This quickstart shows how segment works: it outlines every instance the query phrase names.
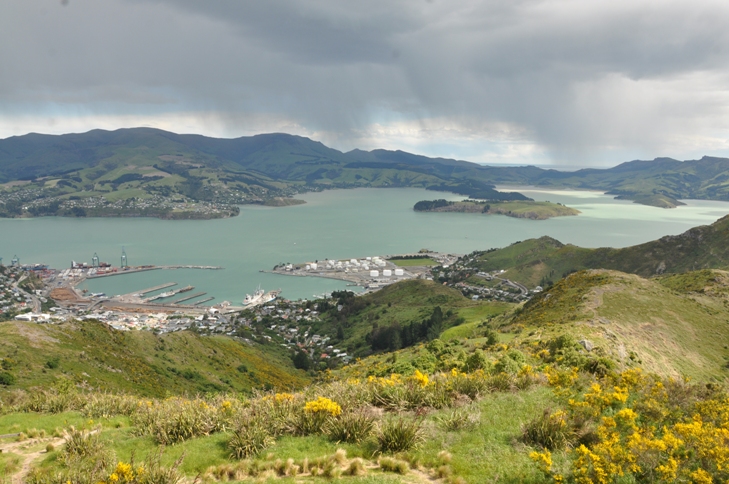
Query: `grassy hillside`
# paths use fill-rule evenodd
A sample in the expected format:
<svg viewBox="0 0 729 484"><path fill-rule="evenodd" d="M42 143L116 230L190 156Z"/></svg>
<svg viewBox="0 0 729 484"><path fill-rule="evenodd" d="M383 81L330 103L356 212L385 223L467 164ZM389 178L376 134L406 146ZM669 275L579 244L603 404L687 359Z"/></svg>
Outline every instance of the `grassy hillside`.
<svg viewBox="0 0 729 484"><path fill-rule="evenodd" d="M721 482L729 478L725 465L729 393L725 386L729 372L729 272L705 270L646 279L617 271L592 270L573 273L524 305L494 307L467 300L449 288L426 281L409 281L361 298L362 306L347 305L348 332L373 321L421 320L434 307L448 308L465 319L436 338L397 351L365 357L300 389L242 396L236 385L198 397L157 399L98 393L83 382L102 388L129 390L127 376L139 378L134 384L147 385L139 360L163 362L194 371L210 381L237 363L231 340L180 333L159 338L149 333L117 333L92 322L54 327L27 324L3 325L0 343L12 372L22 378L40 378L44 389L0 394L0 436L0 469L12 478L33 484L69 481L75 483L140 482L139 467L158 484L177 484L197 478L205 482L329 482L333 477L352 484L524 482L700 482ZM70 360L53 369L42 361L56 350ZM180 391L196 391L171 378L156 384ZM60 370L79 384L50 386ZM247 353L250 374L264 369ZM266 347L267 363L275 359Z"/></svg>
<svg viewBox="0 0 729 484"><path fill-rule="evenodd" d="M295 388L306 384L308 379L302 372L294 369L289 356L273 347L250 346L226 337L200 337L187 331L158 336L146 331L120 332L94 321L67 323L60 325L42 325L14 321L0 323L0 355L4 373L12 375L15 382L6 389L28 388L34 386L51 387L60 379L68 378L93 388L154 396L215 391L247 392L254 388L268 387Z"/></svg>
<svg viewBox="0 0 729 484"><path fill-rule="evenodd" d="M366 356L374 351L393 350L412 345L417 342L392 335L383 336L387 341L374 342L373 337L377 332L401 330L414 324L421 325L426 321L430 321L436 311L441 314L442 318L436 327L432 327L430 334L424 334L420 337L412 337L418 341L432 339L451 327L474 322L479 322L510 309L513 305L506 303L473 301L465 297L457 290L426 280L411 280L393 284L376 292L360 297L343 297L333 294L336 299L322 312L322 321L312 324L312 332L331 335L338 344L357 356Z"/></svg>
<svg viewBox="0 0 729 484"><path fill-rule="evenodd" d="M574 271L593 268L611 269L646 276L667 273L679 273L707 268L729 268L729 260L729 215L708 226L695 227L680 235L664 237L655 241L620 249L607 248L587 249L568 244L563 244L553 238L545 237L516 243L506 248L473 254L466 257L470 264L483 271L506 270L505 277L532 287L538 284L544 285L557 280Z"/></svg>
<svg viewBox="0 0 729 484"><path fill-rule="evenodd" d="M569 334L578 339L588 339L596 348L592 351L628 366L639 365L650 372L673 377L687 376L699 380L727 381L729 377L729 305L727 301L729 274L722 271L704 271L654 279L647 279L614 271L592 270L570 275L556 284L548 291L536 297L513 315L503 319L502 324L519 332L516 341L524 344L548 340L562 334Z"/></svg>
<svg viewBox="0 0 729 484"><path fill-rule="evenodd" d="M361 187L418 187L455 192L472 198L513 200L526 198L517 193L506 194L494 190L495 184L528 185L555 188L597 189L640 203L670 208L678 205L680 198L729 200L729 159L704 157L700 160L682 162L669 159L629 162L607 170L594 169L565 172L528 167L489 167L463 161L426 157L398 151L378 150L367 152L359 150L343 153L307 138L277 133L230 139L217 139L194 135L182 135L149 128L134 128L114 131L93 130L87 133L56 136L33 134L0 140L0 216L81 215L132 215L147 207L147 215L163 216L171 210L183 211L184 206L170 206L174 200L222 204L257 203L276 197L289 197L304 190ZM83 200L92 199L92 203L68 203L71 196ZM156 210L148 209L151 201Z"/></svg>

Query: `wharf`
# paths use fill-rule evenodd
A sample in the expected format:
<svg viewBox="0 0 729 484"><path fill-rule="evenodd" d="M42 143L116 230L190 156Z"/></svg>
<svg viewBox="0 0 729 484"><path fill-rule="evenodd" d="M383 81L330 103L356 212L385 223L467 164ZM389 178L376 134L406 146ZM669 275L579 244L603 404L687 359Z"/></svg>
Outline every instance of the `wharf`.
<svg viewBox="0 0 729 484"><path fill-rule="evenodd" d="M166 295L165 293L159 294L150 298L145 301L149 302L154 301L160 299L164 299L175 296L180 293L186 292L195 288L190 285L183 288L178 289L170 291Z"/></svg>
<svg viewBox="0 0 729 484"><path fill-rule="evenodd" d="M179 299L171 302L171 304L178 304L182 302L197 298L206 294L208 293L204 292L199 292Z"/></svg>
<svg viewBox="0 0 729 484"><path fill-rule="evenodd" d="M208 297L208 298L201 300L197 302L193 303L193 306L198 306L206 302L208 302L216 298L212 297Z"/></svg>
<svg viewBox="0 0 729 484"><path fill-rule="evenodd" d="M132 294L136 294L145 295L149 293L169 287L177 285L177 283L175 282L169 282L171 283L167 283L156 286L140 291L135 292Z"/></svg>
<svg viewBox="0 0 729 484"><path fill-rule="evenodd" d="M141 266L100 274L88 275L84 277L87 279L92 279L126 274L147 271L163 269L193 269L216 270L222 270L224 267L216 266L192 265L165 265L161 266Z"/></svg>

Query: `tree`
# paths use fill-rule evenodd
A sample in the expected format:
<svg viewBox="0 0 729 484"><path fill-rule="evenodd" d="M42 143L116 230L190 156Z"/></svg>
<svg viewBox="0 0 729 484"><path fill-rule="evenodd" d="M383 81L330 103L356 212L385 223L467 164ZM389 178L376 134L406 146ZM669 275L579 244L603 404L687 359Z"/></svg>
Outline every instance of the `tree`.
<svg viewBox="0 0 729 484"><path fill-rule="evenodd" d="M311 368L311 361L306 353L302 351L297 351L293 359L293 363L295 368L300 369L307 371Z"/></svg>

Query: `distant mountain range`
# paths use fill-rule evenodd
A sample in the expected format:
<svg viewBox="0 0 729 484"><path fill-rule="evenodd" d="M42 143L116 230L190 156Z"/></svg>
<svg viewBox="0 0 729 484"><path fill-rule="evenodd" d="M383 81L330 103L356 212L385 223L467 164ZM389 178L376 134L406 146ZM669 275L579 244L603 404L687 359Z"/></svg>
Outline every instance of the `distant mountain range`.
<svg viewBox="0 0 729 484"><path fill-rule="evenodd" d="M333 188L374 187L418 187L452 192L475 198L502 199L503 195L493 189L498 184L599 190L640 203L664 207L676 207L681 199L729 200L729 159L708 157L684 162L668 158L627 162L610 169L584 169L572 173L534 167L497 167L450 159L425 157L401 151L378 150L341 152L307 138L285 134L267 134L231 139L218 139L195 135L181 135L151 128L134 128L112 131L94 130L83 134L51 135L30 134L0 140L0 183L25 181L29 181L45 198L105 196L116 200L157 195L164 197L180 196L187 199L231 204L259 202L275 197L290 196L302 191Z"/></svg>

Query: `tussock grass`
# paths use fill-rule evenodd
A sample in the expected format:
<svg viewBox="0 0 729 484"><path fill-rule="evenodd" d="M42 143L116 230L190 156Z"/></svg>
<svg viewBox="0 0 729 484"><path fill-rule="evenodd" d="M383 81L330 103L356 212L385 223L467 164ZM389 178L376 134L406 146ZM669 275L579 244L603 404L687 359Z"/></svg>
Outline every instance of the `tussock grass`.
<svg viewBox="0 0 729 484"><path fill-rule="evenodd" d="M378 447L381 452L388 453L394 453L408 451L419 447L425 440L423 425L423 421L419 419L410 419L399 417L384 420L379 427L377 435Z"/></svg>

